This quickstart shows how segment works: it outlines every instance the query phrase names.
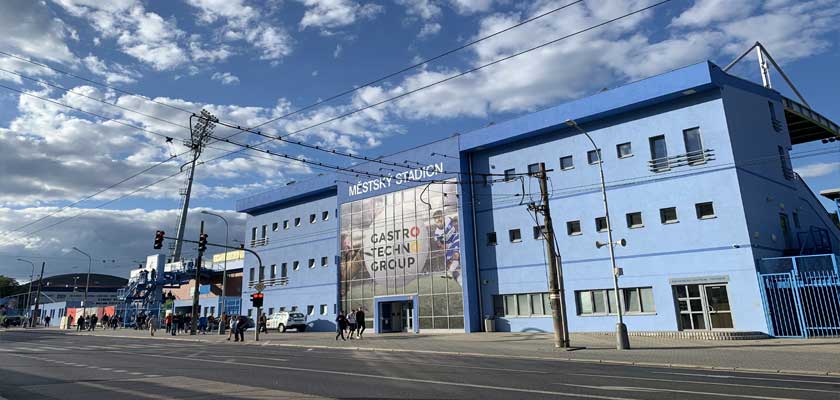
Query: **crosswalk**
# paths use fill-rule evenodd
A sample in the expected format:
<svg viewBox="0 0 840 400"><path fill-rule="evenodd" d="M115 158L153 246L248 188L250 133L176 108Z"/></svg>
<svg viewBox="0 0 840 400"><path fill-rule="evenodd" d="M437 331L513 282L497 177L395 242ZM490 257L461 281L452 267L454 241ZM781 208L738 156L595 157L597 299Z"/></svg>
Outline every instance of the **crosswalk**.
<svg viewBox="0 0 840 400"><path fill-rule="evenodd" d="M28 343L24 345L14 345L8 344L0 348L0 353L20 352L35 353L67 352L78 351L96 351L119 350L128 350L171 349L182 349L189 346L179 343L162 343L130 344L88 345L76 346L78 345L69 345L65 347L56 347L56 346Z"/></svg>

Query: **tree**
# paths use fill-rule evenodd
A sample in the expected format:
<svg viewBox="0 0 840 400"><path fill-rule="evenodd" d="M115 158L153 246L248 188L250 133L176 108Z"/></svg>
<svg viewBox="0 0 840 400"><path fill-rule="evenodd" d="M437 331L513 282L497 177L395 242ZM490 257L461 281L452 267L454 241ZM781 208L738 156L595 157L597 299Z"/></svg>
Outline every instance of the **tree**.
<svg viewBox="0 0 840 400"><path fill-rule="evenodd" d="M14 294L19 286L18 282L13 278L0 275L0 298L8 296Z"/></svg>

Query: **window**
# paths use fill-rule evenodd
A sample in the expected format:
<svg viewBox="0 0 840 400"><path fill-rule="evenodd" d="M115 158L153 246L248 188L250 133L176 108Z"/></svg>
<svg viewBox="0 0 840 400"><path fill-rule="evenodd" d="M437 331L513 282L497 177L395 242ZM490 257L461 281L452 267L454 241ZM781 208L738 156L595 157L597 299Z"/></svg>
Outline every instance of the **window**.
<svg viewBox="0 0 840 400"><path fill-rule="evenodd" d="M512 229L510 230L509 231L509 238L511 243L517 243L522 241L520 229Z"/></svg>
<svg viewBox="0 0 840 400"><path fill-rule="evenodd" d="M265 266L260 266L259 269L259 280L262 281L265 279Z"/></svg>
<svg viewBox="0 0 840 400"><path fill-rule="evenodd" d="M286 311L286 307L284 306L282 306L278 308L278 312L279 311L281 312Z"/></svg>
<svg viewBox="0 0 840 400"><path fill-rule="evenodd" d="M536 163L528 165L528 174L531 176L538 176L540 171L540 165L539 163Z"/></svg>
<svg viewBox="0 0 840 400"><path fill-rule="evenodd" d="M561 157L560 160L560 164L561 170L569 170L574 168L573 157L574 156L568 155L570 156Z"/></svg>
<svg viewBox="0 0 840 400"><path fill-rule="evenodd" d="M545 316L551 314L551 306L549 300L548 293L523 293L519 294L493 295L494 312L497 317L518 317Z"/></svg>
<svg viewBox="0 0 840 400"><path fill-rule="evenodd" d="M698 219L707 219L715 217L714 207L712 202L705 202L703 203L699 203L695 204L696 213Z"/></svg>
<svg viewBox="0 0 840 400"><path fill-rule="evenodd" d="M256 239L257 235L257 227L253 227L251 231L251 239L252 245L253 247L253 243Z"/></svg>
<svg viewBox="0 0 840 400"><path fill-rule="evenodd" d="M270 268L270 279L275 279L276 277L277 268L276 264L272 264Z"/></svg>
<svg viewBox="0 0 840 400"><path fill-rule="evenodd" d="M272 231L274 232L278 231L279 227L279 225L276 221L275 223L272 223Z"/></svg>
<svg viewBox="0 0 840 400"><path fill-rule="evenodd" d="M274 310L276 310L272 307L270 308L268 308L268 315L270 315L274 314Z"/></svg>
<svg viewBox="0 0 840 400"><path fill-rule="evenodd" d="M261 230L261 239L265 239L267 236L267 225L262 225Z"/></svg>
<svg viewBox="0 0 840 400"><path fill-rule="evenodd" d="M317 215L315 214L310 214L309 220L310 224L312 224L316 223L317 219Z"/></svg>
<svg viewBox="0 0 840 400"><path fill-rule="evenodd" d="M677 216L676 207L669 207L660 209L660 218L662 224L668 224L675 223L679 222Z"/></svg>
<svg viewBox="0 0 840 400"><path fill-rule="evenodd" d="M628 228L639 228L644 226L643 223L642 216L641 212L635 212L626 214L627 224Z"/></svg>
<svg viewBox="0 0 840 400"><path fill-rule="evenodd" d="M773 102L769 101L768 102L768 103L771 119L774 122L778 120L776 114L775 108Z"/></svg>
<svg viewBox="0 0 840 400"><path fill-rule="evenodd" d="M488 232L487 235L487 245L489 246L493 246L497 245L497 237L496 232Z"/></svg>
<svg viewBox="0 0 840 400"><path fill-rule="evenodd" d="M314 311L315 309L314 305L308 305L307 308L307 315L311 316L314 315Z"/></svg>
<svg viewBox="0 0 840 400"><path fill-rule="evenodd" d="M283 223L283 229L285 230L289 229L289 220L284 220Z"/></svg>
<svg viewBox="0 0 840 400"><path fill-rule="evenodd" d="M329 218L329 211L323 211L321 217L322 221L327 221Z"/></svg>
<svg viewBox="0 0 840 400"><path fill-rule="evenodd" d="M504 180L506 181L510 181L514 179L514 176L516 173L515 169L508 169L504 171Z"/></svg>
<svg viewBox="0 0 840 400"><path fill-rule="evenodd" d="M670 169L668 158L667 147L664 135L654 136L649 139L651 158L651 167L654 172L659 172L666 171Z"/></svg>
<svg viewBox="0 0 840 400"><path fill-rule="evenodd" d="M281 266L281 278L287 278L287 263L282 263Z"/></svg>
<svg viewBox="0 0 840 400"><path fill-rule="evenodd" d="M701 135L699 128L691 128L683 131L687 160L690 165L704 164L706 160L703 148Z"/></svg>
<svg viewBox="0 0 840 400"><path fill-rule="evenodd" d="M784 177L789 180L793 179L794 175L793 171L786 149L782 146L778 146L778 150L782 172Z"/></svg>
<svg viewBox="0 0 840 400"><path fill-rule="evenodd" d="M315 266L315 260L314 258L310 258L308 261L308 267L310 268L314 268Z"/></svg>
<svg viewBox="0 0 840 400"><path fill-rule="evenodd" d="M595 219L596 231L599 232L606 232L608 229L606 218L607 217L598 217Z"/></svg>
<svg viewBox="0 0 840 400"><path fill-rule="evenodd" d="M299 308L296 304L295 306L291 306L290 311L291 312L297 312Z"/></svg>
<svg viewBox="0 0 840 400"><path fill-rule="evenodd" d="M249 318L252 317L253 311L253 309L248 309L247 314L247 315Z"/></svg>
<svg viewBox="0 0 840 400"><path fill-rule="evenodd" d="M587 152L587 157L589 165L590 164L595 164L600 162L601 160L601 151L602 150L598 149L596 150L592 150Z"/></svg>
<svg viewBox="0 0 840 400"><path fill-rule="evenodd" d="M293 264L293 270L295 271L299 270L299 261L294 261Z"/></svg>
<svg viewBox="0 0 840 400"><path fill-rule="evenodd" d="M327 315L328 311L328 307L327 304L321 304L320 307L320 315Z"/></svg>
<svg viewBox="0 0 840 400"><path fill-rule="evenodd" d="M632 156L632 149L630 141L625 143L621 143L616 146L617 153L617 157L620 158L626 158Z"/></svg>
<svg viewBox="0 0 840 400"><path fill-rule="evenodd" d="M577 309L578 315L584 316L591 315L608 315L617 313L615 306L616 302L615 291L611 289L599 289L595 290L576 291L576 297ZM620 289L622 294L622 303L623 311L629 314L638 313L651 313L655 312L655 306L653 296L653 292L651 287L643 287L639 288L628 288Z"/></svg>
<svg viewBox="0 0 840 400"><path fill-rule="evenodd" d="M216 312L215 306L210 306L210 313L211 315L215 315L216 314L215 310Z"/></svg>
<svg viewBox="0 0 840 400"><path fill-rule="evenodd" d="M570 235L581 235L581 225L579 220L575 220L577 221L569 221L566 223L567 227L567 234Z"/></svg>
<svg viewBox="0 0 840 400"><path fill-rule="evenodd" d="M539 226L537 226L533 227L533 231L534 239L539 240L544 240L547 236L547 232L544 224Z"/></svg>
<svg viewBox="0 0 840 400"><path fill-rule="evenodd" d="M797 211L793 211L792 214L794 225L797 229L801 228L801 226L798 212Z"/></svg>
<svg viewBox="0 0 840 400"><path fill-rule="evenodd" d="M321 256L321 266L324 267L328 267L329 265L328 258L327 256L323 256L322 258Z"/></svg>
<svg viewBox="0 0 840 400"><path fill-rule="evenodd" d="M299 227L301 224L301 219L300 217L296 217L294 220L294 223L295 227Z"/></svg>
<svg viewBox="0 0 840 400"><path fill-rule="evenodd" d="M249 269L249 282L253 282L255 279L255 268L253 267Z"/></svg>

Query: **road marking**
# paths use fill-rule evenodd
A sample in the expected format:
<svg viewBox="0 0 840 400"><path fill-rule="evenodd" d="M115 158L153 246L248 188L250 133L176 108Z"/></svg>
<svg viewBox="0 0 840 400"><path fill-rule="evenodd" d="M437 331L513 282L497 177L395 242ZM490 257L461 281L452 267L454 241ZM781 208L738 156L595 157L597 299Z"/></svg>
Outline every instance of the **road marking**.
<svg viewBox="0 0 840 400"><path fill-rule="evenodd" d="M262 357L252 356L243 356L213 355L207 355L208 357L221 358L225 358L229 360L242 359L246 358L250 359L254 359L266 361L275 361L284 362L288 361L287 359L277 358ZM192 355L186 357L199 359L198 355Z"/></svg>
<svg viewBox="0 0 840 400"><path fill-rule="evenodd" d="M742 379L786 382L803 383L821 384L834 385L840 385L840 380L836 381L816 381L810 380L788 379L766 378L742 376L725 375L705 374L684 373L666 372L662 372L652 371L655 373L660 374L677 375L690 376L707 377L725 379L734 379L738 380Z"/></svg>
<svg viewBox="0 0 840 400"><path fill-rule="evenodd" d="M673 389L626 386L600 386L590 385L570 384L558 383L558 385L573 387L585 388L610 391L631 391L654 392L665 392L707 396L733 397L738 398L746 398L762 400L801 400L796 398L778 397L760 396L740 394L733 394L714 392L707 392Z"/></svg>
<svg viewBox="0 0 840 400"><path fill-rule="evenodd" d="M242 366L258 367L300 372L308 372L332 375L350 376L380 380L386 380L463 387L523 393L528 393L604 400L636 400L632 398L608 396L583 394L519 388L495 386L457 382L389 376L377 374L370 374L308 368L301 368L272 365L223 361L207 359L196 359L204 362ZM144 356L171 359L183 360L183 357L179 357L154 354L140 354ZM137 353L119 352L117 353L129 354L137 356Z"/></svg>
<svg viewBox="0 0 840 400"><path fill-rule="evenodd" d="M118 369L114 369L116 370L112 370L112 372L119 373L125 373L129 371Z"/></svg>
<svg viewBox="0 0 840 400"><path fill-rule="evenodd" d="M685 383L705 385L712 385L729 386L742 387L759 388L781 390L808 391L812 392L837 393L837 390L822 390L818 389L796 388L776 386L755 385L717 382L682 380L651 378L638 377L614 375L600 374L570 373L570 375L611 378L652 381Z"/></svg>

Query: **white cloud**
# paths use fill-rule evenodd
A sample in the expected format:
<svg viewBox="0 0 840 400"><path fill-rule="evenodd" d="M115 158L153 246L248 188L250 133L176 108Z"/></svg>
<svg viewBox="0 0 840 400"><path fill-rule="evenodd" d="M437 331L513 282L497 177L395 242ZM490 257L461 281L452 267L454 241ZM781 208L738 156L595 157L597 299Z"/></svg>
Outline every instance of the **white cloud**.
<svg viewBox="0 0 840 400"><path fill-rule="evenodd" d="M698 0L689 8L672 21L672 25L679 26L702 27L717 22L726 22L738 18L748 17L759 5L759 0L741 0L737 1L717 0Z"/></svg>
<svg viewBox="0 0 840 400"><path fill-rule="evenodd" d="M440 24L435 22L435 23L425 23L418 34L418 37L423 38L429 36L435 35L435 34L439 33L442 27Z"/></svg>
<svg viewBox="0 0 840 400"><path fill-rule="evenodd" d="M133 83L142 76L139 72L133 70L119 63L113 63L110 67L102 60L91 54L81 60L87 69L96 75L104 77L108 84L121 83Z"/></svg>
<svg viewBox="0 0 840 400"><path fill-rule="evenodd" d="M210 79L220 81L224 85L230 85L237 84L241 81L237 76L233 75L229 72L220 73L216 71L211 77Z"/></svg>
<svg viewBox="0 0 840 400"><path fill-rule="evenodd" d="M68 28L63 21L54 16L43 2L30 0L8 0L3 2L2 12L0 12L0 48L8 52L58 62L75 62L76 59L64 40L72 37L74 31Z"/></svg>
<svg viewBox="0 0 840 400"><path fill-rule="evenodd" d="M357 20L372 19L377 15L384 12L384 7L376 4L370 3L362 5L352 0L301 0L307 9L303 17L300 22L301 29L312 28L330 29L339 28L353 24Z"/></svg>
<svg viewBox="0 0 840 400"><path fill-rule="evenodd" d="M795 168L796 172L803 178L814 178L831 174L840 172L840 161L836 162L823 162L806 165Z"/></svg>
<svg viewBox="0 0 840 400"><path fill-rule="evenodd" d="M406 7L406 12L408 15L417 17L426 20L436 18L441 15L441 8L434 0L397 0L396 3Z"/></svg>
<svg viewBox="0 0 840 400"><path fill-rule="evenodd" d="M489 11L492 7L494 3L494 0L450 0L453 7L461 14L470 14Z"/></svg>
<svg viewBox="0 0 840 400"><path fill-rule="evenodd" d="M333 52L333 58L337 58L341 55L343 48L340 43L338 44L337 44L335 49Z"/></svg>

